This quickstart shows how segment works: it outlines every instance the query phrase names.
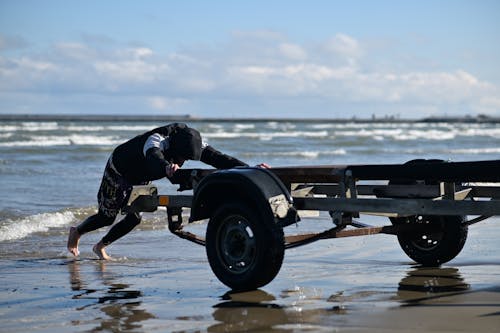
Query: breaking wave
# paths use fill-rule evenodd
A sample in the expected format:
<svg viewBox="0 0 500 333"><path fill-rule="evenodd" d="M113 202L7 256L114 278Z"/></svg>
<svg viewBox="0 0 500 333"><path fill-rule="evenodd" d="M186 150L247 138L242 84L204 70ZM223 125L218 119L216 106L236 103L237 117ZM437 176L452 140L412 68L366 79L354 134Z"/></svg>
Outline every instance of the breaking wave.
<svg viewBox="0 0 500 333"><path fill-rule="evenodd" d="M329 135L328 131L289 131L287 132L224 132L208 133L204 133L203 136L210 139L211 138L221 139L232 138L254 138L266 141L275 138L282 138L305 137L310 137L315 138L328 137Z"/></svg>
<svg viewBox="0 0 500 333"><path fill-rule="evenodd" d="M4 142L0 142L0 147L45 147L56 146L85 145L95 145L104 146L120 144L123 140L114 136L79 135L59 136L53 135L55 136L33 136L25 140L21 140Z"/></svg>
<svg viewBox="0 0 500 333"><path fill-rule="evenodd" d="M268 156L291 157L297 157L313 159L317 158L320 156L342 155L346 155L347 151L344 149L335 149L337 150L323 151L301 151L279 152L261 152L257 154L248 153L244 155L252 157L255 156L263 157Z"/></svg>
<svg viewBox="0 0 500 333"><path fill-rule="evenodd" d="M75 222L77 218L74 211L67 210L67 211L48 213L42 213L20 218L9 218L0 222L0 241L14 240L24 238L34 233L46 232L53 228L63 227Z"/></svg>

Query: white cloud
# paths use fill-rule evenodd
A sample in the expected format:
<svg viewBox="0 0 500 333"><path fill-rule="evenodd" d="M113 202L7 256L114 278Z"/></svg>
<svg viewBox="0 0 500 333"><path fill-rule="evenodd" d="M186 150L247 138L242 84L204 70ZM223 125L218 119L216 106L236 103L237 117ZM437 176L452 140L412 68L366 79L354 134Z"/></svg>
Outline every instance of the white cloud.
<svg viewBox="0 0 500 333"><path fill-rule="evenodd" d="M148 102L150 106L152 109L161 110L165 110L167 107L167 102L166 98L157 96L152 97L148 98Z"/></svg>
<svg viewBox="0 0 500 333"><path fill-rule="evenodd" d="M159 111L167 111L174 110L175 112L175 108L181 106L187 102L185 99L181 98L167 98L163 96L151 96L146 98L147 104L148 107L154 110Z"/></svg>
<svg viewBox="0 0 500 333"><path fill-rule="evenodd" d="M362 56L363 52L361 47L358 41L352 37L344 34L336 34L335 36L324 43L325 49L335 55L343 57L351 62L354 62Z"/></svg>
<svg viewBox="0 0 500 333"><path fill-rule="evenodd" d="M372 103L389 106L395 103L428 110L440 105L448 113L457 106L466 107L475 112L499 113L500 109L499 87L482 80L465 69L459 68L450 71L440 70L404 70L404 66L378 68L372 61L369 52L360 41L346 34L337 34L331 38L316 43L302 44L290 41L285 35L270 31L235 32L227 43L214 46L198 46L184 49L165 54L158 54L153 48L122 46L116 43L94 44L83 42L61 42L45 53L25 52L20 56L0 56L0 93L23 92L29 94L39 91L46 93L49 86L52 95L66 92L70 86L72 94L126 94L141 95L149 107L155 110L167 110L173 107L183 107L189 104L188 98L208 105L212 100L231 99L243 104L242 97L254 102L280 98L302 100L306 109L308 101L320 99L326 104L345 103Z"/></svg>
<svg viewBox="0 0 500 333"><path fill-rule="evenodd" d="M122 60L118 61L99 61L93 64L97 74L108 80L110 79L119 84L125 84L128 82L152 82L156 79L158 74L166 70L168 66L154 64L138 60Z"/></svg>

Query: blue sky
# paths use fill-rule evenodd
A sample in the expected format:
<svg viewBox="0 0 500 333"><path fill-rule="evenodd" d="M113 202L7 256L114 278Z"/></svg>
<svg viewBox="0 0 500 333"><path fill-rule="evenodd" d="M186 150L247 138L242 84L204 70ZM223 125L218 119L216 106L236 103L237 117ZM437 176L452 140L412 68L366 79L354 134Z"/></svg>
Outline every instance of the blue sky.
<svg viewBox="0 0 500 333"><path fill-rule="evenodd" d="M212 117L364 117L392 115L407 118L437 115L500 115L500 1L368 1L147 1L30 1L0 0L0 113L161 114Z"/></svg>

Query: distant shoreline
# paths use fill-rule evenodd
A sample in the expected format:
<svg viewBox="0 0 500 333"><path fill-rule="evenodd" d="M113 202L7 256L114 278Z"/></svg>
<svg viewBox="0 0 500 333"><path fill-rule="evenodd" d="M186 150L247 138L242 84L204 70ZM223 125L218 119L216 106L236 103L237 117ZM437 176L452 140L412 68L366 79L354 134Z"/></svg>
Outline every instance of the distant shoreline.
<svg viewBox="0 0 500 333"><path fill-rule="evenodd" d="M80 115L60 114L0 114L0 121L64 121L79 122L100 121L109 122L113 121L130 122L173 122L177 121L182 122L240 122L244 123L253 122L301 122L324 123L423 123L438 123L442 122L451 123L500 123L500 117L492 117L481 115L473 117L468 116L464 117L432 117L417 119L407 119L391 117L385 117L359 118L355 117L347 118L280 118L276 117L262 118L233 118L229 117L225 118L215 117L198 117L187 115L117 115L110 114L104 115L78 114Z"/></svg>

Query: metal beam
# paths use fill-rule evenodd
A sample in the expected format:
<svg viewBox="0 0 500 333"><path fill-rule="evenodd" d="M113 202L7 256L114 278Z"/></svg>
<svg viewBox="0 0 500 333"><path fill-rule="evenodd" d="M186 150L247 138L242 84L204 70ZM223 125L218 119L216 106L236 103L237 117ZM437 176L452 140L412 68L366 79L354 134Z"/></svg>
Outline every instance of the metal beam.
<svg viewBox="0 0 500 333"><path fill-rule="evenodd" d="M357 198L359 199L337 198L294 198L294 206L300 210L312 210L352 212L359 212L390 213L410 215L500 215L500 201L466 201L444 200L414 199L389 199L383 198L373 199Z"/></svg>

